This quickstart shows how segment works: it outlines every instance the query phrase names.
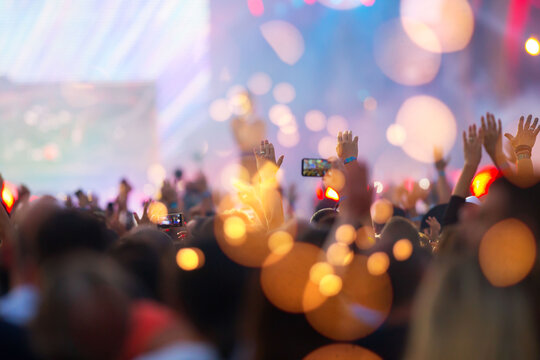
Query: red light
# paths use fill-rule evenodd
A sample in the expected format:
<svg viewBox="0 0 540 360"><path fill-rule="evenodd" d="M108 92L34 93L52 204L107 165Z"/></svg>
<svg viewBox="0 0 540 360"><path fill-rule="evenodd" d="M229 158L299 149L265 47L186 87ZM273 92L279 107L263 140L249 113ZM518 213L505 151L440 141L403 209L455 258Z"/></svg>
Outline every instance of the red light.
<svg viewBox="0 0 540 360"><path fill-rule="evenodd" d="M324 193L322 188L321 187L317 187L316 191L316 195L319 200L323 200L324 198Z"/></svg>
<svg viewBox="0 0 540 360"><path fill-rule="evenodd" d="M13 194L9 188L9 187L4 185L1 195L2 196L2 200L4 203L8 212L11 212L14 202L15 199L14 198Z"/></svg>
<svg viewBox="0 0 540 360"><path fill-rule="evenodd" d="M248 7L250 12L253 16L261 16L264 12L264 8L263 1L261 0L247 0Z"/></svg>
<svg viewBox="0 0 540 360"><path fill-rule="evenodd" d="M471 183L470 190L472 194L478 198L487 194L491 185L495 180L501 176L501 175L497 168L490 166L480 171L473 179Z"/></svg>
<svg viewBox="0 0 540 360"><path fill-rule="evenodd" d="M325 197L336 201L339 201L340 197L337 191L330 187L327 187L325 194Z"/></svg>

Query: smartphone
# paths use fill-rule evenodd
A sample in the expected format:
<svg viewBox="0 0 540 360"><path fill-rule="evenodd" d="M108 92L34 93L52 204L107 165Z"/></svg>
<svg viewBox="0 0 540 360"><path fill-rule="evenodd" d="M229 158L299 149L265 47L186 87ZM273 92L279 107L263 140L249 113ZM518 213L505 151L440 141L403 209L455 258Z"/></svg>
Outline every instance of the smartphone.
<svg viewBox="0 0 540 360"><path fill-rule="evenodd" d="M158 225L158 227L163 228L168 228L183 227L184 225L184 218L182 213L172 213L174 214L169 214L163 217Z"/></svg>
<svg viewBox="0 0 540 360"><path fill-rule="evenodd" d="M311 177L323 177L328 169L329 170L331 166L329 162L325 159L303 158L302 161L302 176Z"/></svg>

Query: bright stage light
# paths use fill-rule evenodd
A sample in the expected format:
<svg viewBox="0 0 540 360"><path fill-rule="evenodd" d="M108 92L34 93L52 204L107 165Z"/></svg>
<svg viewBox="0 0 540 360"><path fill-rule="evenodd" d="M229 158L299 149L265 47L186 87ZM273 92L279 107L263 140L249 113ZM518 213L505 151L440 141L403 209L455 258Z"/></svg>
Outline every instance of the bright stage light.
<svg viewBox="0 0 540 360"><path fill-rule="evenodd" d="M533 56L538 56L540 53L540 45L539 40L533 37L531 37L526 41L525 45L525 49L527 53Z"/></svg>

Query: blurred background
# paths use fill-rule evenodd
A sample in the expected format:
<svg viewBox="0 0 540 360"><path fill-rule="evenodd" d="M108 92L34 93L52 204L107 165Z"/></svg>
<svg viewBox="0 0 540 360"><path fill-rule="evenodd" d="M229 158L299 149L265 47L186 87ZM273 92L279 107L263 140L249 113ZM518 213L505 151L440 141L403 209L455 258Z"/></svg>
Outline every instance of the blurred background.
<svg viewBox="0 0 540 360"><path fill-rule="evenodd" d="M277 155L286 155L281 171L286 185L296 184L300 194L298 214L309 217L319 180L300 176L301 159L334 156L337 131L349 129L359 136L360 157L369 163L372 179L384 183L434 178L433 153L435 144L440 144L444 155L450 157L449 176L457 179L462 162L461 131L490 110L503 120L503 131L514 129L521 112L540 114L540 1L536 0L226 0L0 0L0 171L9 182L26 184L36 193L68 194L82 187L108 201L116 195L118 180L126 176L135 186L132 208L139 209L141 200L156 193L165 177L172 177L174 170L182 167L187 180L202 170L213 188L226 188L232 164L238 163L241 153L231 130L231 121L251 110L246 127L264 120L266 137L275 144Z"/></svg>

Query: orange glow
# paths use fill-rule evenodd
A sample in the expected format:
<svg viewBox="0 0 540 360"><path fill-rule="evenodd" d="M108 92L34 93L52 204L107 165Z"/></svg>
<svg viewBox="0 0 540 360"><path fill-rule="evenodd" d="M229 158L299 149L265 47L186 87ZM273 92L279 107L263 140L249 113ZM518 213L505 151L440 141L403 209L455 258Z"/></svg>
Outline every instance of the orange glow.
<svg viewBox="0 0 540 360"><path fill-rule="evenodd" d="M401 239L396 242L393 247L393 254L395 259L399 261L403 261L408 259L412 255L413 249L413 247L411 243L408 239Z"/></svg>
<svg viewBox="0 0 540 360"><path fill-rule="evenodd" d="M540 53L540 45L539 40L533 37L531 37L526 41L525 45L525 49L527 53L533 56L538 56Z"/></svg>
<svg viewBox="0 0 540 360"><path fill-rule="evenodd" d="M375 252L369 256L367 263L367 268L370 274L375 276L384 274L387 270L390 262L387 254L383 252Z"/></svg>
<svg viewBox="0 0 540 360"><path fill-rule="evenodd" d="M337 191L335 190L331 187L327 187L326 191L325 192L325 197L336 201L339 201L340 197Z"/></svg>
<svg viewBox="0 0 540 360"><path fill-rule="evenodd" d="M362 226L356 233L356 245L359 249L363 250L367 250L375 244L375 232L371 226Z"/></svg>
<svg viewBox="0 0 540 360"><path fill-rule="evenodd" d="M356 230L353 226L348 224L344 224L344 225L339 226L336 231L336 239L337 241L345 244L349 244L353 243L356 237Z"/></svg>
<svg viewBox="0 0 540 360"><path fill-rule="evenodd" d="M352 251L350 250L349 246L343 243L337 243L333 244L329 246L326 253L328 262L333 265L340 266L344 266L349 264L352 260L354 255Z"/></svg>
<svg viewBox="0 0 540 360"><path fill-rule="evenodd" d="M327 275L332 274L334 274L334 270L332 266L329 264L325 262L317 262L311 267L309 275L310 281L314 283L315 284L319 285L320 281Z"/></svg>
<svg viewBox="0 0 540 360"><path fill-rule="evenodd" d="M384 224L392 217L393 213L393 205L389 200L385 199L379 199L372 204L370 209L372 218L374 222L380 224Z"/></svg>
<svg viewBox="0 0 540 360"><path fill-rule="evenodd" d="M268 241L268 245L273 254L281 255L285 255L292 249L293 245L293 239L291 235L287 232L283 231L277 231L270 236Z"/></svg>
<svg viewBox="0 0 540 360"><path fill-rule="evenodd" d="M324 295L328 297L335 296L341 291L342 287L342 279L338 276L334 274L328 274L322 278L319 284L319 291Z"/></svg>
<svg viewBox="0 0 540 360"><path fill-rule="evenodd" d="M9 188L4 183L4 186L2 190L2 200L4 203L6 207L8 212L11 212L13 205L15 200L13 194Z"/></svg>
<svg viewBox="0 0 540 360"><path fill-rule="evenodd" d="M534 265L536 257L536 244L534 236L528 227L523 223L516 219L507 219L496 224L489 229L482 238L479 249L479 260L480 266L484 274L491 284L501 287L510 286L519 282L525 278L531 270Z"/></svg>
<svg viewBox="0 0 540 360"><path fill-rule="evenodd" d="M157 201L154 201L149 204L147 211L147 214L149 218L152 223L157 224L159 223L167 216L168 212L166 205L161 202Z"/></svg>
<svg viewBox="0 0 540 360"><path fill-rule="evenodd" d="M205 259L203 252L199 249L195 248L183 248L178 251L176 257L176 261L178 266L182 269L188 271L194 270L199 268L204 265Z"/></svg>
<svg viewBox="0 0 540 360"><path fill-rule="evenodd" d="M282 310L294 313L300 313L306 310L310 310L319 305L324 299L318 290L318 286L310 282L310 272L313 266L323 255L322 251L314 245L303 243L295 243L290 251L278 261L263 267L261 273L261 284L263 292L270 302ZM304 301L305 295L310 301ZM306 290L310 293L306 296L305 294ZM313 297L318 297L318 299L313 299Z"/></svg>
<svg viewBox="0 0 540 360"><path fill-rule="evenodd" d="M327 360L331 359L348 360L383 360L378 355L362 347L350 344L330 344L317 349L306 356L303 360Z"/></svg>
<svg viewBox="0 0 540 360"><path fill-rule="evenodd" d="M498 169L492 166L489 166L480 171L473 179L470 188L471 193L475 196L479 198L487 194L491 185L500 175Z"/></svg>
<svg viewBox="0 0 540 360"><path fill-rule="evenodd" d="M234 246L237 245L241 245L245 240L246 230L246 226L244 222L240 217L236 216L232 216L227 218L224 222L224 234L225 232L227 242Z"/></svg>
<svg viewBox="0 0 540 360"><path fill-rule="evenodd" d="M392 289L390 280L387 274L376 276L371 275L367 269L367 258L362 255L356 255L350 265L346 267L341 275L342 283L341 291L336 295L328 298L314 310L306 312L306 318L316 331L329 338L340 341L351 341L367 335L376 330L385 320L389 312L392 301ZM326 357L323 359L332 359L332 357Z"/></svg>

